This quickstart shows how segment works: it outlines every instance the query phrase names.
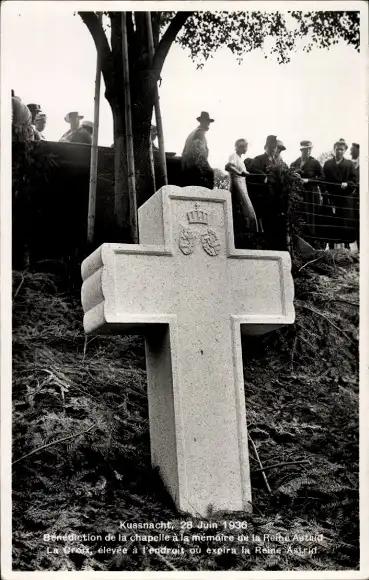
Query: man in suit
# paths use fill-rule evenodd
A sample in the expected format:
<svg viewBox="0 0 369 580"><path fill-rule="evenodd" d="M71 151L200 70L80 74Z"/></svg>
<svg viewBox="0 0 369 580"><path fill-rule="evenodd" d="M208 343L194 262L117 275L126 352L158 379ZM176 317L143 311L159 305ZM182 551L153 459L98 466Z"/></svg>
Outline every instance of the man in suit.
<svg viewBox="0 0 369 580"><path fill-rule="evenodd" d="M36 125L36 119L39 114L41 111L41 106L38 104L31 103L27 105L27 106L31 113L32 117L32 124L34 136L34 140L41 140L42 138L39 131L37 130Z"/></svg>
<svg viewBox="0 0 369 580"><path fill-rule="evenodd" d="M66 114L64 118L66 123L70 124L70 129L65 133L62 136L59 140L61 142L71 142L72 137L80 128L80 121L84 118L82 114L81 116L78 111L74 111Z"/></svg>
<svg viewBox="0 0 369 580"><path fill-rule="evenodd" d="M44 129L45 129L47 118L46 114L40 111L41 112L38 112L35 118L35 130L36 130L38 134L39 140L45 140L45 138L43 134Z"/></svg>
<svg viewBox="0 0 369 580"><path fill-rule="evenodd" d="M246 168L252 175L247 178L248 191L258 220L259 231L264 232L269 247L273 247L275 236L275 228L276 224L275 213L275 201L272 188L266 175L272 167L276 167L278 163L278 153L277 155L278 144L277 137L273 135L267 136L263 154L258 155L251 162L248 158Z"/></svg>
<svg viewBox="0 0 369 580"><path fill-rule="evenodd" d="M31 104L27 104L27 106L31 113L32 117L32 123L34 124L36 116L41 111L41 107L39 104L29 103Z"/></svg>
<svg viewBox="0 0 369 580"><path fill-rule="evenodd" d="M334 157L326 161L323 168L324 178L327 183L326 188L331 205L334 207L334 218L330 235L331 240L330 248L333 242L338 243L344 243L346 248L349 248L349 243L355 242L356 234L354 223L355 221L355 199L353 195L357 182L357 173L353 162L344 157L348 147L344 139L340 138L334 145Z"/></svg>
<svg viewBox="0 0 369 580"><path fill-rule="evenodd" d="M310 238L309 242L317 248L326 247L325 232L327 221L332 219L332 208L322 206L320 189L316 181L321 181L323 178L323 172L320 162L311 155L313 146L312 142L308 140L302 140L300 143L301 156L294 161L290 167L294 172L295 176L300 179L299 187L302 199L301 206L302 216L305 222L304 231L304 235ZM323 218L324 211L326 214Z"/></svg>
<svg viewBox="0 0 369 580"><path fill-rule="evenodd" d="M210 125L215 120L210 117L208 112L203 111L197 119L199 126L187 137L182 154L182 174L184 186L197 185L212 189L214 186L214 171L211 167L208 161L209 152L206 137L206 133L209 129Z"/></svg>
<svg viewBox="0 0 369 580"><path fill-rule="evenodd" d="M255 157L250 167L250 173L256 173L263 174L267 173L267 170L270 165L275 165L277 161L277 154L278 144L277 137L273 135L269 135L266 140L266 143L264 149L264 153ZM266 182L265 177L260 182Z"/></svg>
<svg viewBox="0 0 369 580"><path fill-rule="evenodd" d="M283 168L288 169L288 165L286 164L281 156L281 153L287 149L281 140L277 140L277 149L275 157L275 159L278 165Z"/></svg>
<svg viewBox="0 0 369 580"><path fill-rule="evenodd" d="M81 143L85 144L92 145L92 139L94 124L90 121L86 120L82 122L81 127L70 137L69 142L72 143Z"/></svg>

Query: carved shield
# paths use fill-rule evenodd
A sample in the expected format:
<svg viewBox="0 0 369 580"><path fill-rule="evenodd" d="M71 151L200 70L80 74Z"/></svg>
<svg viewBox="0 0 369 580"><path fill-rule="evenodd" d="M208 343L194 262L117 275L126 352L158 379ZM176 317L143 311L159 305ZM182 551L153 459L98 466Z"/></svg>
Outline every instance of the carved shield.
<svg viewBox="0 0 369 580"><path fill-rule="evenodd" d="M196 235L191 229L187 228L182 228L182 229L179 241L179 246L182 252L186 255L193 253L196 239Z"/></svg>
<svg viewBox="0 0 369 580"><path fill-rule="evenodd" d="M211 256L219 255L220 250L220 242L218 237L215 231L209 228L208 227L206 231L201 237L201 241L203 249Z"/></svg>

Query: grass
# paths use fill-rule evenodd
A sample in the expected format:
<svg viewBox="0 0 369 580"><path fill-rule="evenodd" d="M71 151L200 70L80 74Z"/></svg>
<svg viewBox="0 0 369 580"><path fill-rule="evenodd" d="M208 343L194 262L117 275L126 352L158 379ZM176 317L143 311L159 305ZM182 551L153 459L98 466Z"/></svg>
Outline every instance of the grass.
<svg viewBox="0 0 369 580"><path fill-rule="evenodd" d="M295 262L296 324L263 337L243 338L244 369L253 497L253 514L208 514L207 525L238 519L247 527L243 544L251 554L232 553L229 538L199 541L193 535L202 532L199 519L177 512L150 465L150 457L144 345L141 337L84 337L78 284L72 284L69 270L57 274L14 272L13 333L13 570L58 570L163 570L213 571L228 570L351 570L359 567L358 472L358 258L345 251L317 253L312 263ZM99 542L90 535L117 534L120 520L141 522L172 521L172 539L161 542L138 540ZM86 534L86 539L48 544L59 551L48 552L44 534ZM185 555L149 553L149 546L187 547ZM98 553L99 546L128 547L127 553ZM80 550L69 553L62 550L69 544ZM192 522L192 527L186 530L183 521ZM295 534L315 537L294 539ZM256 452L265 470L266 482ZM254 547L269 548L264 553ZM316 554L308 550L317 545Z"/></svg>

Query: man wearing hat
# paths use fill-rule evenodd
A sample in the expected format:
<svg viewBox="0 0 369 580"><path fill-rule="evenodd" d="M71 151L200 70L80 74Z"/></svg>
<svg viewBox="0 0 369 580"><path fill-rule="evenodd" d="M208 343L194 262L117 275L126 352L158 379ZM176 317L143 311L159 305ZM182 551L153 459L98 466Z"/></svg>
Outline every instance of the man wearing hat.
<svg viewBox="0 0 369 580"><path fill-rule="evenodd" d="M250 172L263 174L267 173L267 168L271 165L275 165L278 145L277 137L273 135L267 136L265 145L264 149L264 153L255 157L250 167Z"/></svg>
<svg viewBox="0 0 369 580"><path fill-rule="evenodd" d="M250 197L258 219L259 230L266 233L270 225L270 218L273 219L271 214L273 213L272 206L273 193L270 185L267 181L266 173L269 173L270 168L277 165L277 150L278 144L277 137L273 135L267 136L263 154L256 156L251 162L248 158L246 168L253 176L247 178L247 184Z"/></svg>
<svg viewBox="0 0 369 580"><path fill-rule="evenodd" d="M81 127L74 132L70 139L70 143L82 143L92 145L92 137L94 125L92 121L86 120L82 122Z"/></svg>
<svg viewBox="0 0 369 580"><path fill-rule="evenodd" d="M64 118L65 121L70 124L70 128L67 132L63 134L59 141L62 142L71 142L71 138L74 133L79 130L80 126L80 120L84 118L82 114L81 116L78 111L74 111L66 114Z"/></svg>
<svg viewBox="0 0 369 580"><path fill-rule="evenodd" d="M349 243L355 242L356 234L354 225L355 217L355 199L353 195L357 182L357 173L353 162L344 157L348 147L347 143L341 138L334 143L334 157L326 161L323 168L326 184L325 188L328 194L329 200L334 209L334 215L333 219L335 227L331 229L330 234L331 241L330 246L334 243L345 243L345 247L349 247Z"/></svg>
<svg viewBox="0 0 369 580"><path fill-rule="evenodd" d="M277 164L281 167L288 168L287 164L284 161L281 156L281 153L287 149L281 140L277 140L277 148L275 158Z"/></svg>
<svg viewBox="0 0 369 580"><path fill-rule="evenodd" d="M68 138L66 142L73 143L78 143L83 144L92 145L93 122L85 120L87 121L83 121L80 127L72 132Z"/></svg>
<svg viewBox="0 0 369 580"><path fill-rule="evenodd" d="M47 117L46 114L40 111L41 112L38 112L35 118L35 139L44 140L45 140L45 138L43 134L44 129L45 129Z"/></svg>
<svg viewBox="0 0 369 580"><path fill-rule="evenodd" d="M208 161L209 152L205 135L214 119L211 119L208 112L202 111L200 116L197 119L199 126L187 137L182 154L182 177L184 186L197 185L212 189L214 186L214 171L211 167Z"/></svg>
<svg viewBox="0 0 369 580"><path fill-rule="evenodd" d="M321 203L321 195L319 185L309 180L323 180L323 171L320 163L311 154L313 146L311 140L304 140L300 142L301 156L292 163L290 167L294 171L295 176L299 178L301 187L301 193L303 200L301 207L302 216L305 222L305 230L302 234L307 237L310 243L317 248L321 247L321 243L319 240L321 234L324 238L324 231L321 231L320 225Z"/></svg>
<svg viewBox="0 0 369 580"><path fill-rule="evenodd" d="M34 136L34 140L41 140L41 136L39 132L36 128L36 119L38 115L41 111L41 105L32 103L27 105L27 106L31 113L32 119L32 123Z"/></svg>
<svg viewBox="0 0 369 580"><path fill-rule="evenodd" d="M27 106L31 113L32 117L32 124L35 124L35 120L37 115L41 110L41 106L38 104L30 103L32 104L28 104Z"/></svg>

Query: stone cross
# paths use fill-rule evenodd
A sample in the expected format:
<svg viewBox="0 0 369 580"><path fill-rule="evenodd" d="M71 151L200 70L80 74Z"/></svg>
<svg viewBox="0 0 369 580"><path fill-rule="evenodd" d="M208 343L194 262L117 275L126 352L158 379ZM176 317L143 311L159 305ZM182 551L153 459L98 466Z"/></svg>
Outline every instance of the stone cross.
<svg viewBox="0 0 369 580"><path fill-rule="evenodd" d="M288 252L236 250L234 246L231 202L229 192L195 187L164 186L139 209L140 244L103 244L82 263L82 301L84 312L84 329L87 334L145 334L151 454L152 461L179 510L206 517L209 508L215 511L251 511L251 494L244 386L240 333L261 334L294 322L293 287L290 259Z"/></svg>

